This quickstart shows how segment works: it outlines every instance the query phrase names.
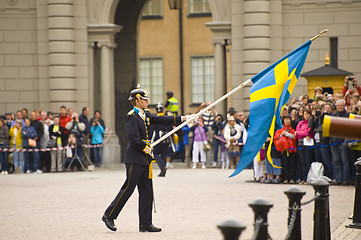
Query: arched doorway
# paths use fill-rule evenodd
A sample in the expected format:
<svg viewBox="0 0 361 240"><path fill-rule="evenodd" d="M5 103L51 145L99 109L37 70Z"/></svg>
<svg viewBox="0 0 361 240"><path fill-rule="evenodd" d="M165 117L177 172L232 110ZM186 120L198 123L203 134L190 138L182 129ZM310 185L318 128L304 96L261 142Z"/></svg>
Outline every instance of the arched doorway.
<svg viewBox="0 0 361 240"><path fill-rule="evenodd" d="M126 118L126 113L132 108L128 100L129 93L137 84L138 67L137 66L137 35L139 21L142 10L147 0L141 0L139 1L120 1L117 6L114 18L114 24L122 26L122 30L115 35L115 41L116 47L114 50L114 69L115 103L115 115L116 119L115 124L116 131L119 138L119 142L121 146L121 159L124 159L125 152L128 142L125 130Z"/></svg>

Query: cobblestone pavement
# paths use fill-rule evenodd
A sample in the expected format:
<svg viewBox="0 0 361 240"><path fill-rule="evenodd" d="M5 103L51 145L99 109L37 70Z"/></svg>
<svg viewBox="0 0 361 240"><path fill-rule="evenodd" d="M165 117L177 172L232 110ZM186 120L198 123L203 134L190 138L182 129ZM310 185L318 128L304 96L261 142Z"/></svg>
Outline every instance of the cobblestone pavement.
<svg viewBox="0 0 361 240"><path fill-rule="evenodd" d="M54 174L29 174L0 176L0 214L0 239L66 240L71 239L81 240L104 239L155 239L159 240L188 239L223 239L216 225L227 218L235 218L247 226L240 239L250 239L253 232L253 212L247 204L257 198L262 197L272 202L274 206L270 211L268 216L270 236L274 239L284 239L287 232L287 198L283 192L291 186L282 184L272 185L247 182L252 179L252 170L246 170L236 177L228 178L233 170L209 169L170 169L165 178L154 177L155 196L157 213L153 214L153 223L164 230L160 233L139 233L137 210L138 192L134 193L121 213L115 223L118 228L118 232L112 232L107 229L101 220L104 210L113 199L121 186L125 178L124 167L114 170L97 170L93 172L60 173ZM331 230L336 236L332 239L360 239L361 230L344 229L345 221L353 212L354 187L330 186L330 198ZM307 240L313 237L313 204L302 206L302 237ZM311 199L314 194L313 187L305 185L297 186L306 191L303 201ZM155 175L159 173L156 169Z"/></svg>

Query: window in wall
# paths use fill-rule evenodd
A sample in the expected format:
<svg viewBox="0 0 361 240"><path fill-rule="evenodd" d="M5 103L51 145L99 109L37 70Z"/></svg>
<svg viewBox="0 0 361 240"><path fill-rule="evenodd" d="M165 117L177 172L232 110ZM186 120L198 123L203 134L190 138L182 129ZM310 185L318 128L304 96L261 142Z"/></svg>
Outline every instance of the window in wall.
<svg viewBox="0 0 361 240"><path fill-rule="evenodd" d="M162 58L141 58L139 66L139 80L142 88L147 90L150 96L150 104L163 103L164 99L163 94L164 96L163 87L163 62Z"/></svg>
<svg viewBox="0 0 361 240"><path fill-rule="evenodd" d="M201 15L205 14L209 16L210 16L211 11L208 2L208 0L190 0L188 1L189 11L189 15L197 15L201 14Z"/></svg>
<svg viewBox="0 0 361 240"><path fill-rule="evenodd" d="M142 18L144 19L151 18L162 18L163 13L162 0L149 0L144 9L143 12Z"/></svg>
<svg viewBox="0 0 361 240"><path fill-rule="evenodd" d="M192 99L192 104L198 104L205 102L214 101L214 57L191 57L191 77Z"/></svg>
<svg viewBox="0 0 361 240"><path fill-rule="evenodd" d="M330 66L337 68L338 68L338 38L336 37L331 37L330 40L330 60L331 58Z"/></svg>

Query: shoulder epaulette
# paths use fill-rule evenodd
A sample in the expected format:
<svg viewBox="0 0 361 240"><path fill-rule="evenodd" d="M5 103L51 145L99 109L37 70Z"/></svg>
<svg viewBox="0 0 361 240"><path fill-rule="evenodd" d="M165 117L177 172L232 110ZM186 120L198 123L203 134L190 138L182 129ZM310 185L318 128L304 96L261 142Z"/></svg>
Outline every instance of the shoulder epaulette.
<svg viewBox="0 0 361 240"><path fill-rule="evenodd" d="M133 109L131 110L126 114L131 115L135 112L135 111Z"/></svg>
<svg viewBox="0 0 361 240"><path fill-rule="evenodd" d="M144 109L145 111L150 112L150 110L148 109Z"/></svg>

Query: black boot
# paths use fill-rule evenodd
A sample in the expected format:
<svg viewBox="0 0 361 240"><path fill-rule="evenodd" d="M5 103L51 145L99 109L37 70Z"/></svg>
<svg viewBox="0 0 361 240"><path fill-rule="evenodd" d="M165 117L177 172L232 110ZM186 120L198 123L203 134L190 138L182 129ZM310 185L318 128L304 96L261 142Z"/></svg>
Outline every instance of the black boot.
<svg viewBox="0 0 361 240"><path fill-rule="evenodd" d="M116 231L117 229L115 226L114 221L115 220L107 217L106 218L103 214L102 221L104 221L105 225L112 231Z"/></svg>
<svg viewBox="0 0 361 240"><path fill-rule="evenodd" d="M148 225L140 225L139 230L141 232L158 232L163 231L161 230L163 229L159 228L156 227L152 224Z"/></svg>
<svg viewBox="0 0 361 240"><path fill-rule="evenodd" d="M163 168L158 176L161 177L165 177L167 169L168 168L164 168L164 170Z"/></svg>

